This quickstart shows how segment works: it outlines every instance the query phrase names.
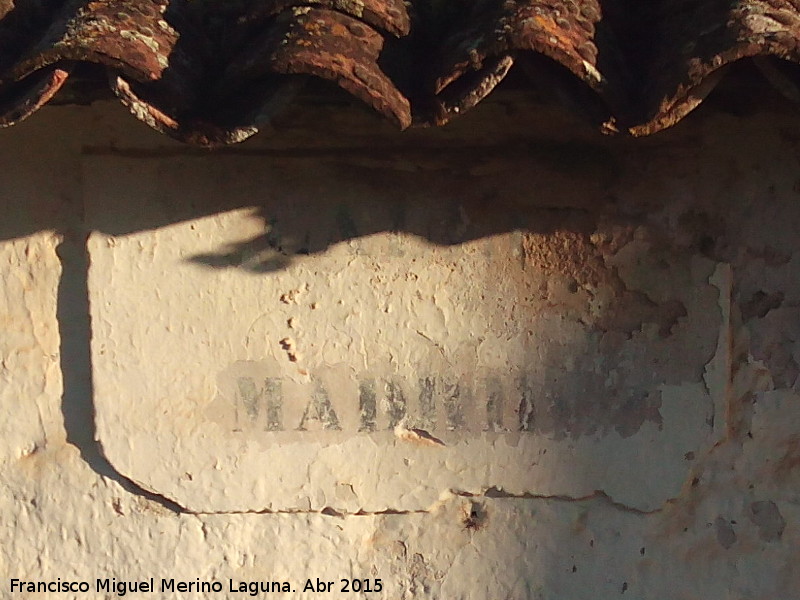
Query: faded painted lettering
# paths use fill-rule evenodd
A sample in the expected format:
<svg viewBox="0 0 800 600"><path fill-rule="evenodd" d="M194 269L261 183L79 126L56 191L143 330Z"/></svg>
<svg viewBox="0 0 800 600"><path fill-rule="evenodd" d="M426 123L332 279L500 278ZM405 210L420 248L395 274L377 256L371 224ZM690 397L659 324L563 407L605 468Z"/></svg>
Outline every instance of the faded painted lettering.
<svg viewBox="0 0 800 600"><path fill-rule="evenodd" d="M528 431L532 423L533 392L521 378L511 392L517 395L516 403L519 407L511 415L504 413L515 403L507 401L507 392L498 377L487 377L469 382L428 375L412 381L404 381L396 377L386 379L366 377L358 380L356 392L350 397L317 381L303 388L305 392L299 401L304 409L298 418L286 420L282 380L278 377L267 377L262 380L249 376L237 376L233 400L238 426L273 431L340 431L353 430L362 434L395 429L399 425L432 431L481 432ZM357 406L357 425L349 428L338 416L348 405Z"/></svg>

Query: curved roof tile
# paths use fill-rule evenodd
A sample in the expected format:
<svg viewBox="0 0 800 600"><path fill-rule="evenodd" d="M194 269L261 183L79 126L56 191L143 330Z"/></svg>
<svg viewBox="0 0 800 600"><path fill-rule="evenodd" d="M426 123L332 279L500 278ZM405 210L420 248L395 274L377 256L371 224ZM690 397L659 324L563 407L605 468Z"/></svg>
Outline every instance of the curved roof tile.
<svg viewBox="0 0 800 600"><path fill-rule="evenodd" d="M601 97L609 94L609 82L598 61L598 48L596 44L596 26L602 17L602 9L598 0L575 1L570 0L535 1L514 0L501 3L479 3L462 30L457 32L448 39L443 52L442 69L436 80L434 91L441 103L440 122L445 122L451 117L472 107L491 91L507 72L523 50L538 53L560 64Z"/></svg>
<svg viewBox="0 0 800 600"><path fill-rule="evenodd" d="M725 67L740 59L750 57L771 57L795 63L800 62L800 3L796 0L707 0L703 2L680 0L672 3L672 11L667 11L665 6L659 19L658 52L645 79L646 83L645 105L648 110L644 121L630 128L633 135L647 135L673 125L701 103L724 73Z"/></svg>
<svg viewBox="0 0 800 600"><path fill-rule="evenodd" d="M107 70L109 86L133 114L156 129L185 142L208 147L243 141L288 102L309 75L333 82L403 129L413 123L442 124L476 106L516 66L530 75L533 85L561 88L588 111L603 131L647 135L674 124L700 103L731 63L751 56L770 82L791 98L800 101L797 74L787 67L800 62L800 0L656 0L647 4L632 0L474 0L467 9L457 0L163 0L0 0L0 126L13 125L47 103L68 80L77 63L93 63Z"/></svg>

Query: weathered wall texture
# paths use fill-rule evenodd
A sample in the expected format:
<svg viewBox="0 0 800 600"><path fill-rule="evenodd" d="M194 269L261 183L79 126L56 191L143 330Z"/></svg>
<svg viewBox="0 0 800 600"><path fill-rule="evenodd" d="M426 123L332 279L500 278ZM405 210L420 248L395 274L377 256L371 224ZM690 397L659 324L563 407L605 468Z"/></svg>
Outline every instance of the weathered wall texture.
<svg viewBox="0 0 800 600"><path fill-rule="evenodd" d="M302 593L306 579L381 578L381 598L605 599L610 598L798 598L800 530L800 188L798 118L780 103L744 114L707 109L661 137L636 142L598 139L561 115L508 93L449 129L393 134L359 110L326 105L288 116L279 133L218 154L186 150L132 123L116 105L48 109L0 138L2 314L0 410L0 598L117 597L106 593L11 594L10 579L37 580L155 579L238 581L288 581L297 592L282 597L348 597L339 591ZM154 592L136 597L201 597Z"/></svg>

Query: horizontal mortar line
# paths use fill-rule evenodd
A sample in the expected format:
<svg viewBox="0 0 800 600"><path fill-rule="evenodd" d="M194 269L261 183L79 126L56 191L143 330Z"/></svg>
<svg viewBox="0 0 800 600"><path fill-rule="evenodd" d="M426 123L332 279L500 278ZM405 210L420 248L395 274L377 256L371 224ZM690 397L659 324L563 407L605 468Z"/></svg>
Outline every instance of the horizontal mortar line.
<svg viewBox="0 0 800 600"><path fill-rule="evenodd" d="M126 158L161 158L184 157L188 158L218 156L296 158L311 158L319 156L365 155L378 161L382 159L401 159L409 155L418 156L443 158L442 153L447 152L454 156L468 155L477 161L486 157L486 152L493 152L492 156L500 157L509 155L524 158L530 158L530 151L538 151L537 155L546 155L548 150L555 150L567 146L556 142L531 140L481 145L465 145L454 141L452 145L406 145L378 146L372 145L354 146L304 147L270 148L231 148L227 147L210 149L186 147L128 148L121 148L113 146L84 146L81 153L86 156L108 156Z"/></svg>

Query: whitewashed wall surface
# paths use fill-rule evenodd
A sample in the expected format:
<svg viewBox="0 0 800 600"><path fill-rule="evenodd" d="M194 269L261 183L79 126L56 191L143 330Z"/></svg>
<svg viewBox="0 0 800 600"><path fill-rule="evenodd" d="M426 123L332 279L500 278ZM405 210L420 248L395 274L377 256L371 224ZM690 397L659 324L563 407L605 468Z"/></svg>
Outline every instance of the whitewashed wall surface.
<svg viewBox="0 0 800 600"><path fill-rule="evenodd" d="M602 138L561 111L507 92L449 128L395 133L360 109L308 101L266 133L236 148L202 153L157 136L113 104L48 108L0 137L0 271L0 598L230 598L543 599L800 599L800 120L790 107L768 98L757 107L713 101L674 129L643 141Z"/></svg>

